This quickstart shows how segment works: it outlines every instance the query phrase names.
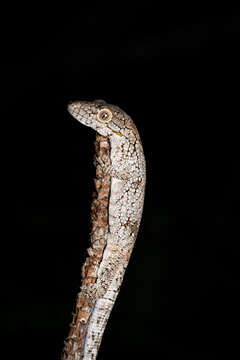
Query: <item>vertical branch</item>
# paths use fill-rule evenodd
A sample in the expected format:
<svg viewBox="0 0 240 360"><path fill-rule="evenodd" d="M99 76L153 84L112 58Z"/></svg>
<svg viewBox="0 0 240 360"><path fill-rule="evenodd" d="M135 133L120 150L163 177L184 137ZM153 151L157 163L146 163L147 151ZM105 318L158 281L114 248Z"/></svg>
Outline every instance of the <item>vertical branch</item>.
<svg viewBox="0 0 240 360"><path fill-rule="evenodd" d="M108 225L108 206L110 190L110 176L105 174L104 170L99 163L110 164L110 146L108 138L97 134L95 144L95 161L94 161L96 168L95 190L93 194L93 199L91 207L91 218L92 228L90 236L91 246L87 251L88 255L82 267L82 287L95 283L97 278L97 273L107 241ZM62 356L62 360L81 360L83 357L82 353L83 349L88 325L94 305L95 301L86 296L80 291L77 297L75 310L70 328L69 334L65 342Z"/></svg>

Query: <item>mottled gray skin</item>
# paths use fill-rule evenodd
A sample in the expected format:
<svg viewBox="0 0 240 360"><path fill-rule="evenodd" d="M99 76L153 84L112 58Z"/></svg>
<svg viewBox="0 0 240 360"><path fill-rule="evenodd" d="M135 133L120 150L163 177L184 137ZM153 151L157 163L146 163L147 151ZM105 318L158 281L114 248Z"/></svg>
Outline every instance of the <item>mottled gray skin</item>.
<svg viewBox="0 0 240 360"><path fill-rule="evenodd" d="M108 137L110 141L110 163L102 164L103 169L105 166L105 173L111 175L111 183L108 218L109 224L109 233L107 239L107 244L99 267L97 280L95 284L90 284L87 288L81 287L82 296L86 296L96 300L95 306L90 321L86 338L83 359L95 359L108 318L119 291L120 286L134 245L141 219L144 199L146 174L143 150L139 135L135 125L130 117L118 107L113 105L107 104L103 101L98 100L93 102L79 101L71 103L68 107L69 112L81 123L94 129L101 135ZM112 116L108 118L109 122L103 123L98 115L106 112Z"/></svg>

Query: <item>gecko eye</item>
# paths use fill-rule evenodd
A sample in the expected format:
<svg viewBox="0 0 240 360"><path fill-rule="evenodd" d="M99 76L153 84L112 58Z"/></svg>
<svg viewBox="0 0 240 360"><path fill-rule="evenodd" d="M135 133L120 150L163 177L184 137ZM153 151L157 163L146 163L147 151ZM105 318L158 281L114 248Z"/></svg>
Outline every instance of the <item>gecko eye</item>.
<svg viewBox="0 0 240 360"><path fill-rule="evenodd" d="M103 108L98 112L97 116L98 120L103 123L107 123L111 121L112 117L112 113L109 109L105 108Z"/></svg>

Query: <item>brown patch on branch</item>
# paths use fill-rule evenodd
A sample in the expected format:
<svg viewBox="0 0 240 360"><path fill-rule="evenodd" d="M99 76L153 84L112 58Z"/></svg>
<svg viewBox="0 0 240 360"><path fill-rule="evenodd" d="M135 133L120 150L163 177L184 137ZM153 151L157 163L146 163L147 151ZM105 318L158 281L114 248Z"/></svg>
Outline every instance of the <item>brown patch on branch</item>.
<svg viewBox="0 0 240 360"><path fill-rule="evenodd" d="M91 243L91 247L87 249L88 255L82 267L82 287L86 288L96 282L98 269L101 262L107 239L106 237L108 230L108 207L110 188L110 176L105 174L105 170L107 166L102 167L97 159L99 159L106 165L110 165L110 144L107 138L103 136L97 135L95 143L95 152L96 178L94 181L96 190L93 194L93 199L91 207L91 215L92 229L90 237ZM76 310L73 314L73 319L70 328L69 334L65 342L62 356L62 360L81 360L83 356L82 352L88 324L94 304L94 302L82 292L77 295Z"/></svg>

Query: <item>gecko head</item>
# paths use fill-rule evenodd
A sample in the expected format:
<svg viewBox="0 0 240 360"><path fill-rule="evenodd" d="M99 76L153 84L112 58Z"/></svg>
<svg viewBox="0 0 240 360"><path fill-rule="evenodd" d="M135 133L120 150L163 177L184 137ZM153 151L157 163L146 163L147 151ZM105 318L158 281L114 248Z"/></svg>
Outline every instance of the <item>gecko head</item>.
<svg viewBox="0 0 240 360"><path fill-rule="evenodd" d="M116 106L109 104L102 100L96 100L92 102L83 101L79 101L71 102L68 106L68 110L73 117L83 124L92 128L96 131L101 135L106 136L114 136L119 137L123 136L128 139L128 133L132 131L132 120L126 113Z"/></svg>

